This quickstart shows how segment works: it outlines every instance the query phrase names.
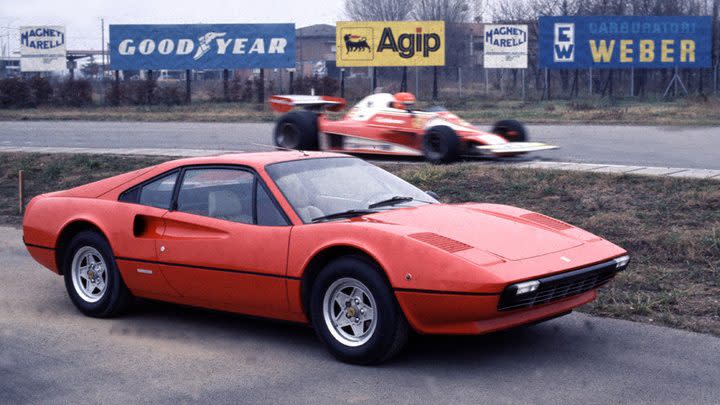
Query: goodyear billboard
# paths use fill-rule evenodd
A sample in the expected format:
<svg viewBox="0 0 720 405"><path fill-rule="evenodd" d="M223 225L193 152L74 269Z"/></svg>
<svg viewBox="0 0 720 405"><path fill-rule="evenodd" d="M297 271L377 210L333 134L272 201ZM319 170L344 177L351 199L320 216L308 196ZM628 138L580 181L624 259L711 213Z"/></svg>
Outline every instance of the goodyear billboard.
<svg viewBox="0 0 720 405"><path fill-rule="evenodd" d="M445 25L443 21L361 22L338 22L336 28L336 56L337 66L343 67L366 66L443 66L445 62Z"/></svg>
<svg viewBox="0 0 720 405"><path fill-rule="evenodd" d="M110 25L110 67L115 70L156 69L222 69L295 67L295 24L183 24L179 25Z"/></svg>
<svg viewBox="0 0 720 405"><path fill-rule="evenodd" d="M540 67L545 68L653 68L711 68L711 17L693 16L650 17L630 16L564 16L562 17L539 17L539 47Z"/></svg>

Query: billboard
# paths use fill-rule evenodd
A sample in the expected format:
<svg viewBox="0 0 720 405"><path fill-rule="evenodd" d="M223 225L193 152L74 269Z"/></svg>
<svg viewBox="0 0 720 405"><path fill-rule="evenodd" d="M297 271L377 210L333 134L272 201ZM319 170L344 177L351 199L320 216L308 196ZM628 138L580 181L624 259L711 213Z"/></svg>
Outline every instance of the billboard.
<svg viewBox="0 0 720 405"><path fill-rule="evenodd" d="M402 21L371 22L360 21L356 22L338 22L336 26L336 61L338 67L373 66L443 66L445 62L445 25L443 21Z"/></svg>
<svg viewBox="0 0 720 405"><path fill-rule="evenodd" d="M484 61L483 63L485 68L527 68L528 60L528 29L527 25L512 25L488 24L484 26Z"/></svg>
<svg viewBox="0 0 720 405"><path fill-rule="evenodd" d="M66 53L66 40L65 27L61 26L28 26L20 28L20 70L23 72L46 72L63 70L67 68Z"/></svg>
<svg viewBox="0 0 720 405"><path fill-rule="evenodd" d="M295 67L295 24L183 24L181 25L109 25L110 45L110 65L113 70L190 69L288 68Z"/></svg>
<svg viewBox="0 0 720 405"><path fill-rule="evenodd" d="M540 67L545 68L646 68L707 68L711 66L711 17L689 16L651 17L629 16L582 16L576 17L539 17L539 49Z"/></svg>

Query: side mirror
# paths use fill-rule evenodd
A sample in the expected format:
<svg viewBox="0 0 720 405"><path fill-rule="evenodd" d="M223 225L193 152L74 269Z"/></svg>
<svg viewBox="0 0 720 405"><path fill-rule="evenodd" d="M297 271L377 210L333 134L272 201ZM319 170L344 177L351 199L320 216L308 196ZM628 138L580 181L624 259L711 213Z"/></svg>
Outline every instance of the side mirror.
<svg viewBox="0 0 720 405"><path fill-rule="evenodd" d="M440 200L440 196L436 193L434 191L428 190L424 192L429 195L431 197L437 200Z"/></svg>

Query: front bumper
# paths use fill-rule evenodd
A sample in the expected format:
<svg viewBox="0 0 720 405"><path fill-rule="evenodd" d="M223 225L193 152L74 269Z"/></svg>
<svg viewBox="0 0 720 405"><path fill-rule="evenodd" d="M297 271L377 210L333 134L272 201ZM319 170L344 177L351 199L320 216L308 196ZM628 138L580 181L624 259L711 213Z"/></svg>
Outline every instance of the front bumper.
<svg viewBox="0 0 720 405"><path fill-rule="evenodd" d="M592 290L585 293L554 302L535 307L506 312L498 312L497 307L500 295L493 296L445 294L403 291L396 291L395 295L408 321L415 331L425 334L471 335L484 334L544 320L569 312L576 308L594 300L596 296L596 290Z"/></svg>
<svg viewBox="0 0 720 405"><path fill-rule="evenodd" d="M501 294L479 293L447 293L428 291L396 290L395 294L408 320L415 330L421 333L438 334L482 334L544 320L570 311L595 299L597 289L608 282L619 272L627 267L629 260L628 256L621 257L579 269L507 285ZM528 282L537 284L534 290L518 294L519 286L528 284Z"/></svg>

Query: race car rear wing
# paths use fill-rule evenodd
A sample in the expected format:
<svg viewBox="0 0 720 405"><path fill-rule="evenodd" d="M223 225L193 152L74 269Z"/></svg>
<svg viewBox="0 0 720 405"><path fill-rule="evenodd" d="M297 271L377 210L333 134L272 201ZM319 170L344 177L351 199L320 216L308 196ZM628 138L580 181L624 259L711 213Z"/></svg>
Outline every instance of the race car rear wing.
<svg viewBox="0 0 720 405"><path fill-rule="evenodd" d="M319 110L324 109L330 111L339 111L346 107L346 100L342 98L327 96L295 95L277 95L270 97L269 102L272 109L278 112L284 113L290 111L296 107L299 107L310 110Z"/></svg>

